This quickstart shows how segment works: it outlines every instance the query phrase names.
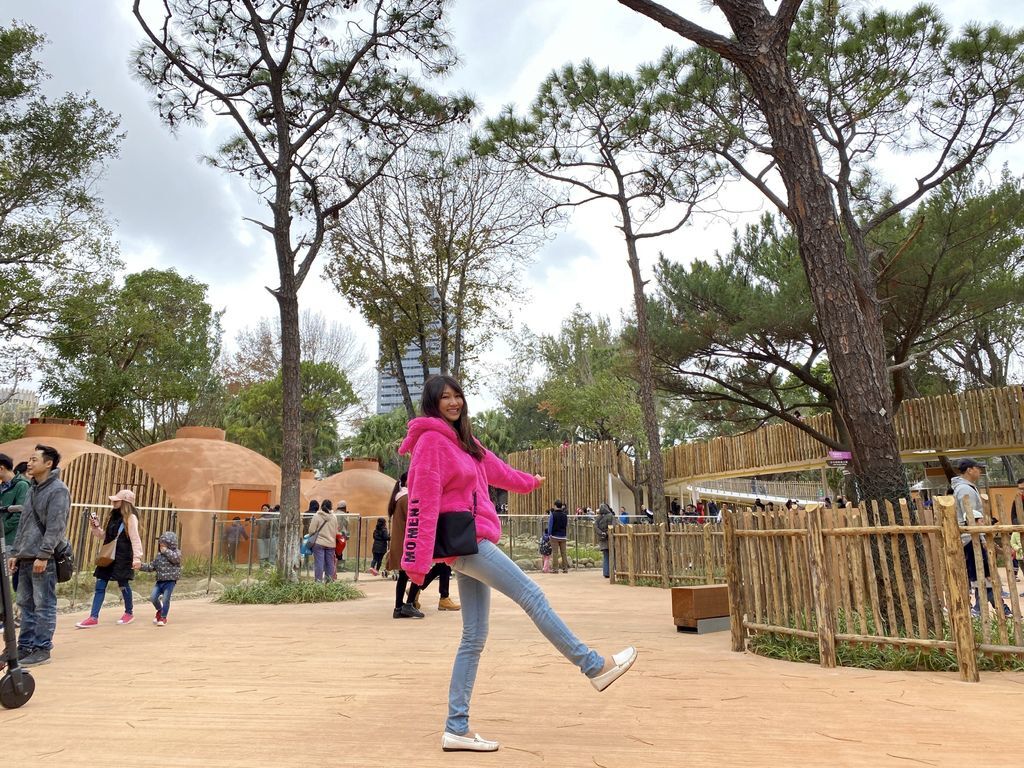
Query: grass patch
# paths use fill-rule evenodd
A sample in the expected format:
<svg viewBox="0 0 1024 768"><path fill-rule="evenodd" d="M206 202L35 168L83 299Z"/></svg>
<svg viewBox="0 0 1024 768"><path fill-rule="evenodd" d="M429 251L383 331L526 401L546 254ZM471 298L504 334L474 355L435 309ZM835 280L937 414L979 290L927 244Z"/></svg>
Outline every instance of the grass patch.
<svg viewBox="0 0 1024 768"><path fill-rule="evenodd" d="M329 583L321 583L310 581L288 582L275 577L269 580L229 587L216 599L216 603L254 605L252 604L271 605L290 603L309 603L338 602L361 598L366 595L350 583L338 581Z"/></svg>
<svg viewBox="0 0 1024 768"><path fill-rule="evenodd" d="M191 554L184 557L182 563L182 577L198 577L207 576L210 571L210 558L196 554ZM240 568L225 557L215 556L213 562L213 575L227 575L235 572Z"/></svg>
<svg viewBox="0 0 1024 768"><path fill-rule="evenodd" d="M933 671L952 672L958 669L955 651L951 649L935 649L836 641L837 664L841 666L890 671ZM817 640L781 634L757 632L749 637L749 648L751 652L770 658L801 663L820 663ZM1003 670L1024 671L1024 655L988 655L978 652L978 664L980 671L998 671ZM975 638L979 645L982 641L981 619L974 619ZM840 633L846 633L845 617L841 611L836 625ZM947 624L942 640L951 640L951 633ZM1015 643L1012 624L1008 629L1010 644ZM997 637L996 622L991 619L992 637ZM869 632L874 632L874 622L868 620ZM815 630L805 623L799 629Z"/></svg>

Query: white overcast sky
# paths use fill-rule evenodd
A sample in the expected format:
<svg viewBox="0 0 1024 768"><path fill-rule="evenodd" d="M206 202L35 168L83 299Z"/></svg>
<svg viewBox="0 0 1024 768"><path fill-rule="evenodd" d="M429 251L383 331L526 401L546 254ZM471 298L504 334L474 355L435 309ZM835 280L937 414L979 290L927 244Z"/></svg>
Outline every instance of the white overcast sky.
<svg viewBox="0 0 1024 768"><path fill-rule="evenodd" d="M249 189L201 163L199 157L215 148L217 125L169 134L150 107L147 93L130 75L127 57L141 36L130 13L131 0L0 0L0 24L15 19L35 25L50 41L40 56L52 78L46 87L51 94L89 91L104 107L121 115L125 138L119 158L111 163L101 188L128 270L173 267L210 285L211 304L225 310L224 325L229 345L238 330L264 316L277 315L277 306L264 287L276 284L276 267L268 239L240 218L254 207ZM455 0L450 14L451 26L463 65L436 89L471 92L485 117L511 102L522 110L532 101L541 80L556 67L589 58L599 65L630 71L657 56L666 46L685 47L685 41L610 0ZM529 296L514 312L515 321L537 332L553 333L576 304L616 319L632 305L630 279L612 211L593 208L579 211L544 249L523 276ZM701 219L669 241L655 242L642 254L648 270L659 249L676 259L704 258L729 245L731 222ZM935 4L954 28L972 20L1024 27L1024 4L1016 0L938 0ZM358 329L370 354L375 355L375 335L321 277L317 267L300 292L300 302ZM724 25L707 0L662 0L670 7L719 29ZM495 378L512 365L500 344L491 352L485 369ZM907 0L854 0L853 7L904 10L916 4ZM495 381L485 379L476 393L476 409L491 400ZM1024 152L1006 153L1012 172L1024 173ZM739 206L760 204L754 197Z"/></svg>

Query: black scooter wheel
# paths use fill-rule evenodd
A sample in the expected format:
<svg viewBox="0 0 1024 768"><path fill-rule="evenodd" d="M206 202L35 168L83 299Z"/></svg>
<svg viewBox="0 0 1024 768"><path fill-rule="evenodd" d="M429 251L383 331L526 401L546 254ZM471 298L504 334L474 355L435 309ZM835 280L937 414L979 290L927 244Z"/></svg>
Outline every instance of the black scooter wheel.
<svg viewBox="0 0 1024 768"><path fill-rule="evenodd" d="M20 694L16 689L12 673L8 671L0 680L0 705L8 709L17 709L29 701L35 691L35 682L31 675L28 671L23 670L21 674L22 690Z"/></svg>

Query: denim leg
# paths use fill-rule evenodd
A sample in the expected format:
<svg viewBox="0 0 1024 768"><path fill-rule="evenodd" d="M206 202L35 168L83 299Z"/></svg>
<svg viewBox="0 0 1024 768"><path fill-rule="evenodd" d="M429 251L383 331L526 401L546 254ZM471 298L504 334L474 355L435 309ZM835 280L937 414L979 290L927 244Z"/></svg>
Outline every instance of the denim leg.
<svg viewBox="0 0 1024 768"><path fill-rule="evenodd" d="M462 608L463 632L453 666L449 692L449 711L444 730L457 735L465 735L469 729L469 705L482 651L487 637L489 624L490 588L484 583L459 571L456 576Z"/></svg>
<svg viewBox="0 0 1024 768"><path fill-rule="evenodd" d="M160 599L162 592L162 586L163 582L156 582L152 591L151 592L150 601L157 612L162 613L162 608Z"/></svg>
<svg viewBox="0 0 1024 768"><path fill-rule="evenodd" d="M323 550L324 565L326 581L335 581L337 578L337 558L334 549L326 546Z"/></svg>
<svg viewBox="0 0 1024 768"><path fill-rule="evenodd" d="M540 587L494 544L485 540L479 543L479 553L458 558L453 566L456 571L469 576L501 592L520 605L542 633L559 651L588 677L593 677L599 674L604 665L604 658L577 638L553 610Z"/></svg>
<svg viewBox="0 0 1024 768"><path fill-rule="evenodd" d="M324 548L319 545L313 544L314 571L315 579L318 583L323 580L325 567L324 556Z"/></svg>
<svg viewBox="0 0 1024 768"><path fill-rule="evenodd" d="M18 561L19 585L16 595L16 600L21 612L21 622L18 643L19 652L30 653L36 646L36 629L37 621L32 583L32 561Z"/></svg>
<svg viewBox="0 0 1024 768"><path fill-rule="evenodd" d="M96 580L93 600L90 612L90 616L94 618L98 618L101 609L105 598L105 592L108 584L107 580L101 579Z"/></svg>
<svg viewBox="0 0 1024 768"><path fill-rule="evenodd" d="M56 626L56 565L51 559L43 573L37 574L33 572L30 580L35 612L35 638L33 647L37 649L52 650L53 645L52 641Z"/></svg>
<svg viewBox="0 0 1024 768"><path fill-rule="evenodd" d="M119 584L120 589L124 603L125 613L129 614L133 614L133 594L130 582L126 581Z"/></svg>
<svg viewBox="0 0 1024 768"><path fill-rule="evenodd" d="M172 595L176 585L176 582L172 581L161 582L163 601L161 612L165 618L168 616Z"/></svg>

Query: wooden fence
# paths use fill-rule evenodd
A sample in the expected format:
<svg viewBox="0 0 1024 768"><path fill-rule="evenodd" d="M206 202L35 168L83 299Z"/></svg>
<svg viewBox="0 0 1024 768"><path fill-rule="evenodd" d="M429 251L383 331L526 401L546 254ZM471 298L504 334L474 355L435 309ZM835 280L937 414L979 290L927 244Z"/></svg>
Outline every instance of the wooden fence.
<svg viewBox="0 0 1024 768"><path fill-rule="evenodd" d="M564 500L570 507L589 506L595 511L609 496L609 477L620 475L632 482L633 468L629 457L617 452L613 441L578 443L512 453L509 457L510 465L527 473L544 475L547 481L535 492L528 494L509 494L509 512L514 515L543 515L553 506L556 499Z"/></svg>
<svg viewBox="0 0 1024 768"><path fill-rule="evenodd" d="M1024 445L1024 386L1008 386L903 401L894 419L894 426L900 448L905 454L966 450L973 450L991 453ZM726 478L823 466L826 447L804 431L790 424L773 424L741 435L717 438L675 446L663 452L666 479L672 481L699 478ZM837 435L830 413L804 419L806 423L834 440Z"/></svg>
<svg viewBox="0 0 1024 768"><path fill-rule="evenodd" d="M938 497L934 510L924 510L914 520L906 507L822 509L812 505L804 511L769 514L749 511L726 514L724 523L733 651L745 651L748 639L757 634L798 636L816 641L821 666L832 667L837 663L837 643L946 650L954 653L962 680L978 681L978 655L996 658L1009 654L1024 654L1022 602L1012 569L1003 560L1001 549L1013 532L1024 532L1024 525L994 525L988 510L977 525L959 527L953 497ZM979 574L989 573L994 606L989 606L983 582L973 617L963 536L968 537ZM1001 595L1008 586L1006 601Z"/></svg>
<svg viewBox="0 0 1024 768"><path fill-rule="evenodd" d="M724 583L726 574L726 553L723 526L717 523L699 524L666 524L615 525L609 529L610 572L612 583L621 582L636 585L639 581L656 582L666 587L675 585Z"/></svg>

